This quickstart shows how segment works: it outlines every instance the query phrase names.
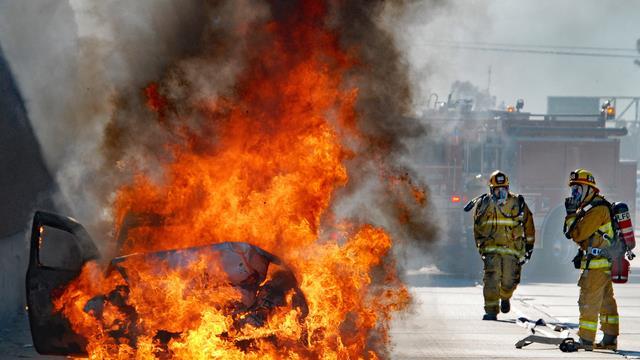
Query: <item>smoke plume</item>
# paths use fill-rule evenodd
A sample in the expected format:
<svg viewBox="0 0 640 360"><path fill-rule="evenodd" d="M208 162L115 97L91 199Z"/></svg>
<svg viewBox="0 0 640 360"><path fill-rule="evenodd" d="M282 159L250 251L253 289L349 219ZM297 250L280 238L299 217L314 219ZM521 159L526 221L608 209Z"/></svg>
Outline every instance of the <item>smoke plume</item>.
<svg viewBox="0 0 640 360"><path fill-rule="evenodd" d="M159 164L169 160L165 145L177 140L168 128L156 122L146 106L143 88L156 81L158 91L175 105L165 117L186 119L193 126L204 120L187 109L204 100L233 95L236 77L247 61L247 50L258 47L268 40L255 35L254 28L273 20L285 20L301 2L295 1L250 2L240 1L167 0L132 3L120 0L111 2L91 1L12 3L3 5L5 25L22 36L3 38L27 100L31 118L50 170L54 173L61 191L58 201L100 238L107 239L113 218L107 210L117 188L130 181L135 172L143 170L160 179ZM341 48L357 53L361 63L351 68L343 86L357 88L357 128L368 137L364 142L350 144L358 154L347 161L352 178L336 197L335 211L338 216L355 217L388 227L400 239L425 241L433 236L424 205L414 202L414 192L425 188L412 158L407 158L407 140L425 135L425 127L411 116L414 99L409 66L398 48L394 31L403 26L407 11L416 7L403 1L351 1L342 3L330 1L331 13L318 24L338 33ZM433 9L424 20L430 21L445 5L437 1L428 5ZM49 32L39 19L52 13ZM45 69L55 65L55 73L34 73L31 69ZM399 180L404 187L389 188ZM56 87L56 92L44 90Z"/></svg>
<svg viewBox="0 0 640 360"><path fill-rule="evenodd" d="M257 2L245 0L166 1L149 3L105 2L72 2L78 37L69 76L55 85L64 86L69 100L59 116L60 134L72 134L64 148L47 159L57 178L63 198L77 218L90 228L107 258L117 254L193 246L211 242L248 241L279 256L297 272L315 310L329 314L323 291L315 294L313 280L335 275L334 283L368 274L357 286L345 282L339 290L364 288L355 304L344 303L345 313L339 315L337 332L353 354L370 351L387 357L389 314L406 306L409 297L405 286L396 279L396 261L387 249L400 253L410 245L424 246L433 241L435 229L430 216L428 191L406 146L425 136L428 129L412 114L413 99L409 68L390 30L395 26L405 4L400 1L273 0ZM160 230L114 246L119 224L131 214L158 214ZM362 262L359 276L349 272L357 269L355 260ZM44 148L61 145L44 141ZM321 258L311 252L328 251Z"/></svg>
<svg viewBox="0 0 640 360"><path fill-rule="evenodd" d="M162 164L172 161L167 145L183 141L175 131L175 124L202 131L211 131L210 139L215 142L215 128L206 124L207 118L200 110L203 102L236 96L238 89L237 77L248 61L256 61L254 50L268 45L269 40L254 30L272 21L295 21L295 12L301 1L276 1L250 4L244 1L167 2L132 6L118 2L76 6L77 16L101 30L79 36L78 71L73 85L87 96L74 102L64 128L77 133L77 141L67 147L63 163L54 162L63 192L75 214L98 233L109 234L113 214L105 212L117 189L141 172L162 181ZM425 127L411 116L412 92L408 67L388 28L393 22L392 16L405 5L401 2L352 1L331 3L329 15L312 26L325 26L337 33L342 48L354 52L360 62L349 71L344 86L358 88L356 126L366 139L348 144L357 153L347 161L351 181L335 195L334 210L338 217L347 217L384 226L399 241L427 243L433 236L434 229L429 219L425 184L421 183L411 161L406 161L406 140L425 136ZM158 115L148 108L154 100L171 104Z"/></svg>

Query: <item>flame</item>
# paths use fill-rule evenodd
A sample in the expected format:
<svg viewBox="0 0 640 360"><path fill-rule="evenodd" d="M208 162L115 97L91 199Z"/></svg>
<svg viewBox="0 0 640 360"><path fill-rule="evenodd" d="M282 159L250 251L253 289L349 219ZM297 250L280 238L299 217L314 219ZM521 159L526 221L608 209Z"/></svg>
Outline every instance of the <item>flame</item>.
<svg viewBox="0 0 640 360"><path fill-rule="evenodd" d="M133 214L154 214L162 221L138 226L128 231L122 245L122 254L147 253L234 241L248 242L278 256L291 269L308 304L308 314L302 315L290 290L286 295L285 304L269 316L263 327L250 323L238 329L230 304L242 301L243 294L223 279L201 278L213 261L207 251L199 252L199 258L180 268L167 267L166 263L133 256L127 262L127 278L118 271L105 271L91 261L55 302L56 309L63 312L77 332L88 338L87 351L92 359L143 359L169 357L180 359L257 358L375 359L387 356L389 322L393 312L405 308L410 300L406 287L398 279L391 251L394 242L382 228L338 219L330 212L338 190L350 181L346 161L358 155L356 149L367 138L356 129L358 89L345 81L348 71L359 64L355 49L341 49L338 35L322 22L327 16L327 5L319 1L302 1L299 19L272 21L255 31L269 41L252 55L237 83L235 95L201 100L192 104L174 104L162 81L152 83L143 90L148 111L176 137L166 145L172 155L164 163L161 178L139 169L132 182L119 188L113 206L117 225ZM414 186L410 189L417 202L424 206L425 192ZM193 117L206 119L200 126L187 125L182 119ZM189 108L189 112L178 114L176 109Z"/></svg>

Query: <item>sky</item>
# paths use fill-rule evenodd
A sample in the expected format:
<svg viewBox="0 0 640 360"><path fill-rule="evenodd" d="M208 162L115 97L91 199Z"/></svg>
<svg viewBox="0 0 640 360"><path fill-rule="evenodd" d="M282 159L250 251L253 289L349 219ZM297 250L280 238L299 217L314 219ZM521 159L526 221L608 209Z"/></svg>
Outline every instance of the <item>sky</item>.
<svg viewBox="0 0 640 360"><path fill-rule="evenodd" d="M498 105L502 100L511 105L518 98L525 98L525 110L538 113L546 112L546 96L640 96L640 66L635 65L632 59L604 58L459 50L428 46L428 43L441 42L501 43L533 45L608 47L635 49L640 35L640 1L630 0L459 0L448 0L445 7L434 11L431 2L414 1L404 15L403 25L395 29L412 69L416 87L420 91L416 106L423 107L429 94L435 91L443 100L454 80L469 81L483 89L487 88L489 66L491 70L490 92L497 97Z"/></svg>

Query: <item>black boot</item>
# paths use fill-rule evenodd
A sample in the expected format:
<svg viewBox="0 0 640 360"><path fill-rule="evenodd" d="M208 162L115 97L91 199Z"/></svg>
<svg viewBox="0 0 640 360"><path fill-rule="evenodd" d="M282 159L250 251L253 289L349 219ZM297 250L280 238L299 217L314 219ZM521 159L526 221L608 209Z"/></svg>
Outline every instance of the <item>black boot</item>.
<svg viewBox="0 0 640 360"><path fill-rule="evenodd" d="M497 320L497 314L491 313L487 313L483 316L482 320Z"/></svg>
<svg viewBox="0 0 640 360"><path fill-rule="evenodd" d="M588 340L581 338L579 340L579 348L583 349L586 351L593 351L594 346L593 345L593 341Z"/></svg>
<svg viewBox="0 0 640 360"><path fill-rule="evenodd" d="M500 306L500 311L503 313L508 313L510 310L510 300L508 299L501 299Z"/></svg>
<svg viewBox="0 0 640 360"><path fill-rule="evenodd" d="M601 342L594 345L594 348L599 349L603 349L616 351L617 349L617 336L610 335L606 334L604 334L604 336Z"/></svg>

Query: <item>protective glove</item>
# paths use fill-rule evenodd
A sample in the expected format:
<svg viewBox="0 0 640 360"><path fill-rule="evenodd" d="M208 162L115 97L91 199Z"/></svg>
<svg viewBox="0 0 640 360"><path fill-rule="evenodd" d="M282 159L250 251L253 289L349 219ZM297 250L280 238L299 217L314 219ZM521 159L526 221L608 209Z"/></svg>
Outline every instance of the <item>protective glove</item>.
<svg viewBox="0 0 640 360"><path fill-rule="evenodd" d="M528 262L531 258L533 250L534 245L532 244L526 244L525 247L525 252L524 257L519 263L519 265L523 265Z"/></svg>
<svg viewBox="0 0 640 360"><path fill-rule="evenodd" d="M533 244L526 244L525 247L525 258L526 260L530 260L530 258L531 258L534 246Z"/></svg>
<svg viewBox="0 0 640 360"><path fill-rule="evenodd" d="M584 254L582 250L580 249L579 249L577 254L576 255L572 260L575 269L580 269L581 265L582 258Z"/></svg>
<svg viewBox="0 0 640 360"><path fill-rule="evenodd" d="M565 197L565 207L567 215L573 215L576 213L578 206L577 202L571 197L567 197L566 199Z"/></svg>

